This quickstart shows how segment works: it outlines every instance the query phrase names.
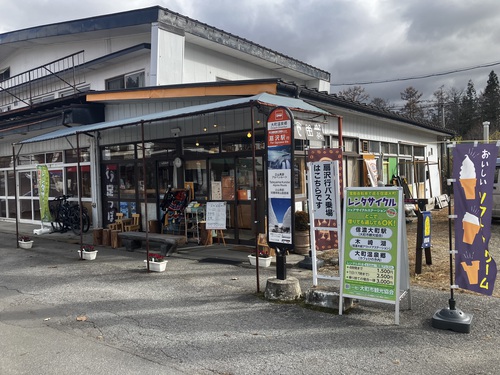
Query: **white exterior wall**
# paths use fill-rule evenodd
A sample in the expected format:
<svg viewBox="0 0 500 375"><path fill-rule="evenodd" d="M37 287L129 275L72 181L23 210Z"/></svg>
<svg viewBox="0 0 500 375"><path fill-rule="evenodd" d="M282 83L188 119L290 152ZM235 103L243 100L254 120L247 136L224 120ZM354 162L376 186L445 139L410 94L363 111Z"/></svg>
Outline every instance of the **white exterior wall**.
<svg viewBox="0 0 500 375"><path fill-rule="evenodd" d="M430 178L426 183L424 188L425 192L425 198L435 197L442 194L441 187L441 181L444 177L440 175L439 164L440 152L441 146L438 142L438 138L434 131L410 126L401 122L395 120L383 119L375 116L352 112L341 108L335 107L331 112L343 117L343 124L342 133L344 138L384 142L400 144L408 144L425 147L425 155L423 159L429 161L429 168ZM334 118L330 120L325 132L326 134L337 135L338 127L338 120ZM416 184L412 184L411 189L416 199ZM391 154L390 157L396 156ZM420 160L423 158L415 158Z"/></svg>
<svg viewBox="0 0 500 375"><path fill-rule="evenodd" d="M299 80L295 77L286 76L281 73L258 66L235 58L230 56L223 55L217 52L192 44L186 44L184 68L184 83L207 82L214 82L218 78L229 80L261 79L266 78L281 78L287 81L293 81L300 85L306 83Z"/></svg>
<svg viewBox="0 0 500 375"><path fill-rule="evenodd" d="M205 104L212 101L207 100L203 101L198 100L190 101L152 101L150 100L143 104L138 103L115 105L108 105L106 108L106 118L111 121L133 117L137 117L146 114L152 113L201 104ZM182 129L178 137L183 137L203 134L203 127L207 125L207 120L206 116L196 116L194 117L183 118L170 121L156 122L152 125L146 124L145 129L145 140L167 139L172 137L171 129L176 128ZM215 114L210 115L214 122L218 124L217 129L211 129L211 134L215 134L228 132L250 128L251 120L250 112L247 108L242 110L225 111ZM141 138L141 131L140 126L129 126L122 128L101 132L100 145L135 142Z"/></svg>
<svg viewBox="0 0 500 375"><path fill-rule="evenodd" d="M10 67L11 73L11 77L50 62L80 51L85 51L85 61L87 62L100 57L143 43L151 43L151 38L150 33L144 33L142 34L124 35L119 37L107 38L100 38L80 39L77 41L60 42L54 41L54 43L40 45L36 44L29 48L21 48L0 63L2 67Z"/></svg>
<svg viewBox="0 0 500 375"><path fill-rule="evenodd" d="M151 50L151 74L149 82L151 86L178 84L183 83L184 52L185 46L185 37L162 29L155 23L152 27Z"/></svg>

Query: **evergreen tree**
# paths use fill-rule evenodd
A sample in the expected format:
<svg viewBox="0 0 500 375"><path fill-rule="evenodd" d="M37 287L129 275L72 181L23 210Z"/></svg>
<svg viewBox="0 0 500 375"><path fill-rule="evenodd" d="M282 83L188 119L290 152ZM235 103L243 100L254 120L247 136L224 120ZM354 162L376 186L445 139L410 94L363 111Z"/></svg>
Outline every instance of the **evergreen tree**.
<svg viewBox="0 0 500 375"><path fill-rule="evenodd" d="M401 113L415 119L420 120L424 119L424 112L422 107L420 103L420 100L423 94L418 92L414 87L410 86L410 87L406 88L404 92L401 92L401 99L406 101L402 110L401 109Z"/></svg>
<svg viewBox="0 0 500 375"><path fill-rule="evenodd" d="M451 88L448 92L447 97L448 95L448 100L445 106L445 128L451 129L459 133L459 120L461 111L462 91L455 88Z"/></svg>
<svg viewBox="0 0 500 375"><path fill-rule="evenodd" d="M482 96L481 106L482 114L482 121L490 121L490 131L495 132L496 130L500 130L499 124L500 116L500 87L498 77L493 70L491 71L488 79L486 87Z"/></svg>
<svg viewBox="0 0 500 375"><path fill-rule="evenodd" d="M478 122L480 121L480 117L478 113L478 100L475 88L472 80L469 80L466 90L465 94L462 98L461 103L461 109L459 118L459 122L458 126L456 130L460 136L465 136L473 128L477 126Z"/></svg>
<svg viewBox="0 0 500 375"><path fill-rule="evenodd" d="M444 91L444 86L441 86L438 90L433 93L434 97L436 98L437 102L435 106L432 106L436 109L430 108L428 112L427 116L430 122L434 124L435 126L446 127L445 105L448 101L448 93Z"/></svg>

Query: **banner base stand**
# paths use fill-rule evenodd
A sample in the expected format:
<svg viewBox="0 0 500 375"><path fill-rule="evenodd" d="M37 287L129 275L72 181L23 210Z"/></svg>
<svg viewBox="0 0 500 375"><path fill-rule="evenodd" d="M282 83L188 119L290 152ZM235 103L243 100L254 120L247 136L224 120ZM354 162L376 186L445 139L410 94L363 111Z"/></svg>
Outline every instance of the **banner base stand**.
<svg viewBox="0 0 500 375"><path fill-rule="evenodd" d="M466 333L470 333L471 324L473 315L465 313L461 310L457 308L456 309L444 308L443 309L436 311L432 319L432 327L439 329L451 330L457 332Z"/></svg>
<svg viewBox="0 0 500 375"><path fill-rule="evenodd" d="M34 229L33 232L36 235L47 234L52 232L52 228L50 227L45 227L42 225L40 229Z"/></svg>
<svg viewBox="0 0 500 375"><path fill-rule="evenodd" d="M313 258L309 256L306 256L303 260L298 263L298 267L300 268L312 270L313 268ZM320 259L316 259L316 270L324 265L324 260Z"/></svg>

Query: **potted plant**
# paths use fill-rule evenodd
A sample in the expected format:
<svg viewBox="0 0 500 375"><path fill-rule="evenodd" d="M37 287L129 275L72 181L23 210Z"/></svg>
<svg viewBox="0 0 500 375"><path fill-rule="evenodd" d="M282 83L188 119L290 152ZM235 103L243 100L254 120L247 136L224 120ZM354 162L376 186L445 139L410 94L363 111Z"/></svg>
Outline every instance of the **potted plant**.
<svg viewBox="0 0 500 375"><path fill-rule="evenodd" d="M304 255L309 253L310 249L310 235L309 216L308 212L299 210L295 212L294 217L294 252L300 254Z"/></svg>
<svg viewBox="0 0 500 375"><path fill-rule="evenodd" d="M164 257L164 256L161 255L156 253L149 253L149 259L143 261L146 263L146 268L147 266L148 260L149 260L149 270L153 272L162 272L166 270L167 259L166 261Z"/></svg>
<svg viewBox="0 0 500 375"><path fill-rule="evenodd" d="M88 260L92 260L96 259L97 253L97 249L96 251L93 245L83 244L81 250L78 250L81 259Z"/></svg>
<svg viewBox="0 0 500 375"><path fill-rule="evenodd" d="M268 253L261 250L259 252L259 267L269 267L271 264L273 257L271 257ZM257 259L256 253L253 253L248 255L249 261L251 265L256 266L256 257Z"/></svg>
<svg viewBox="0 0 500 375"><path fill-rule="evenodd" d="M24 249L30 249L32 246L34 241L28 236L20 236L18 240L19 247L23 248Z"/></svg>

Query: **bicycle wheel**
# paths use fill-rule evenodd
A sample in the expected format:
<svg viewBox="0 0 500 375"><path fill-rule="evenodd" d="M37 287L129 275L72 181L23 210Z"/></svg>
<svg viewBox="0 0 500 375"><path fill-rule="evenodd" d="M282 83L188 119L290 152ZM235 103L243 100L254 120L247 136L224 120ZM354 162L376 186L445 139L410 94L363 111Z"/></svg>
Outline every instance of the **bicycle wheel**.
<svg viewBox="0 0 500 375"><path fill-rule="evenodd" d="M90 218L87 212L84 210L82 213L82 222L83 226L82 228L84 233L86 233L89 231L90 225Z"/></svg>
<svg viewBox="0 0 500 375"><path fill-rule="evenodd" d="M60 219L59 210L59 206L55 205L51 205L50 207L50 211L52 219L51 224L53 231L58 232L62 231L64 227L63 223Z"/></svg>
<svg viewBox="0 0 500 375"><path fill-rule="evenodd" d="M71 228L75 234L79 235L81 231L80 228L81 223L82 223L83 233L84 233L88 232L90 225L90 219L86 211L82 211L81 222L80 221L80 216L79 207L77 206L73 206L71 212L70 216Z"/></svg>

